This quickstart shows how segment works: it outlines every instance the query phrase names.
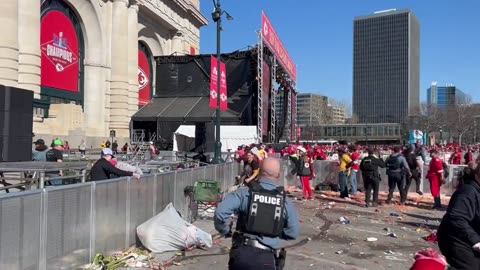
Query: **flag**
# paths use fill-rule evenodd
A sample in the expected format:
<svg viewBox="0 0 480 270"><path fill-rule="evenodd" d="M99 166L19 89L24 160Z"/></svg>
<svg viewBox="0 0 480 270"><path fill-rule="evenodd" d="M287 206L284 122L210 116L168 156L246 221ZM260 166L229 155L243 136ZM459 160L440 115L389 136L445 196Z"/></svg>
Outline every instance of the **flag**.
<svg viewBox="0 0 480 270"><path fill-rule="evenodd" d="M213 56L211 56L211 62L210 83L210 106L213 110L217 108L217 104L218 92L217 94L218 86L218 69L217 71L218 65L217 59Z"/></svg>

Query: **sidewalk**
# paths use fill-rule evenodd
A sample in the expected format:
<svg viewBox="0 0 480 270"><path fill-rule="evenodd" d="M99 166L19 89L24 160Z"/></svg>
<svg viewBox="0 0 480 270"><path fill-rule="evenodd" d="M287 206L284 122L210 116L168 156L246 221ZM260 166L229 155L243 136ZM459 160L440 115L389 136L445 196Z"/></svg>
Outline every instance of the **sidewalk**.
<svg viewBox="0 0 480 270"><path fill-rule="evenodd" d="M353 200L348 202L341 199L331 192L317 193L316 200L303 202L295 200L294 202L300 214L301 222L301 237L296 241L283 243L288 251L286 269L292 270L297 269L384 269L402 270L407 269L413 264L413 255L416 251L430 247L438 250L437 246L422 239L438 228L444 212L429 210L432 199L428 196L420 196L409 193L409 202L415 204L404 206L383 206L376 208L363 208L363 194L357 195ZM215 233L212 220L204 220L193 223L197 226L214 235L214 246L207 251L197 250L186 252L185 257L178 257L176 261L181 265L168 267L175 270L185 269L208 270L227 269L230 240L221 238ZM348 219L351 223L343 225L339 220L340 216ZM366 242L369 237L377 238L377 242ZM386 194L382 193L381 198L385 199ZM299 198L299 193L292 193ZM392 232L397 238L392 237Z"/></svg>

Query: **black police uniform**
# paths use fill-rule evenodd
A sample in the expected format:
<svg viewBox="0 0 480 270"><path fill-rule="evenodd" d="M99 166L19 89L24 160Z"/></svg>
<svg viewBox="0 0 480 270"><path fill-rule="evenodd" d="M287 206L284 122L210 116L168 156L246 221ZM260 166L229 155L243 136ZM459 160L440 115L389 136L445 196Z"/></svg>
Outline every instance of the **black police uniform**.
<svg viewBox="0 0 480 270"><path fill-rule="evenodd" d="M266 179L261 179L257 182L255 181L251 187L243 187L238 189L234 192L228 194L225 198L218 206L216 210L214 220L215 228L223 235L227 236L231 235L231 218L232 214L238 214L238 220L236 226L236 230L233 234L229 265L229 270L283 269L282 264L286 255L284 250L279 252L280 246L280 239L289 240L295 239L299 236L300 226L297 212L293 204L285 195L283 188L278 188L273 181Z"/></svg>
<svg viewBox="0 0 480 270"><path fill-rule="evenodd" d="M370 200L372 189L373 191L373 205L377 207L379 203L378 199L379 189L379 185L381 178L377 168L385 168L385 164L383 160L376 157L372 155L369 155L362 160L360 165L360 169L362 173L365 191L365 201L367 208L370 204Z"/></svg>

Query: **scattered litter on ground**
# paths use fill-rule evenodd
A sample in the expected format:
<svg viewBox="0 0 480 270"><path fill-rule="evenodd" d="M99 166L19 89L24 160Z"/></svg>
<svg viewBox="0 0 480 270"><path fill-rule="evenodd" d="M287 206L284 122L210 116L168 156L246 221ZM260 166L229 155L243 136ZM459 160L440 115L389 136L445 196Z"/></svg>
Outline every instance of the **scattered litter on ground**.
<svg viewBox="0 0 480 270"><path fill-rule="evenodd" d="M395 233L391 232L386 235L393 238L398 238L398 237Z"/></svg>
<svg viewBox="0 0 480 270"><path fill-rule="evenodd" d="M394 217L398 217L401 216L397 213L392 212L391 214L390 212L390 216Z"/></svg>
<svg viewBox="0 0 480 270"><path fill-rule="evenodd" d="M422 238L426 241L432 243L436 243L437 241L437 236L436 232L434 232L428 236Z"/></svg>
<svg viewBox="0 0 480 270"><path fill-rule="evenodd" d="M308 237L307 240L308 241L312 241L312 238Z"/></svg>
<svg viewBox="0 0 480 270"><path fill-rule="evenodd" d="M346 225L351 223L349 219L347 218L349 217L340 217L339 220L341 223L341 224Z"/></svg>
<svg viewBox="0 0 480 270"><path fill-rule="evenodd" d="M369 237L365 240L368 242L374 242L378 241L378 239L374 237Z"/></svg>
<svg viewBox="0 0 480 270"><path fill-rule="evenodd" d="M335 252L337 253L335 254L340 254L338 255L343 254L344 251L343 250L339 250Z"/></svg>

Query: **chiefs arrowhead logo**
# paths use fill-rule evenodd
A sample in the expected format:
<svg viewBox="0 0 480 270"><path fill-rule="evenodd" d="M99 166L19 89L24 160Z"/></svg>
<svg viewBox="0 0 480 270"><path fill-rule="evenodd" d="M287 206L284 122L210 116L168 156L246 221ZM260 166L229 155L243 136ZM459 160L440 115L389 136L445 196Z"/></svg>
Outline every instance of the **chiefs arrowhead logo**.
<svg viewBox="0 0 480 270"><path fill-rule="evenodd" d="M214 99L218 98L217 97L217 92L213 90L210 91L210 96Z"/></svg>
<svg viewBox="0 0 480 270"><path fill-rule="evenodd" d="M138 68L138 78L139 90L141 90L145 88L148 85L149 81L149 80L145 72L139 67Z"/></svg>
<svg viewBox="0 0 480 270"><path fill-rule="evenodd" d="M263 28L263 30L264 36L268 36L269 31L268 30L268 26L266 22L265 21Z"/></svg>
<svg viewBox="0 0 480 270"><path fill-rule="evenodd" d="M221 101L226 101L227 99L226 95L222 93L220 96Z"/></svg>

